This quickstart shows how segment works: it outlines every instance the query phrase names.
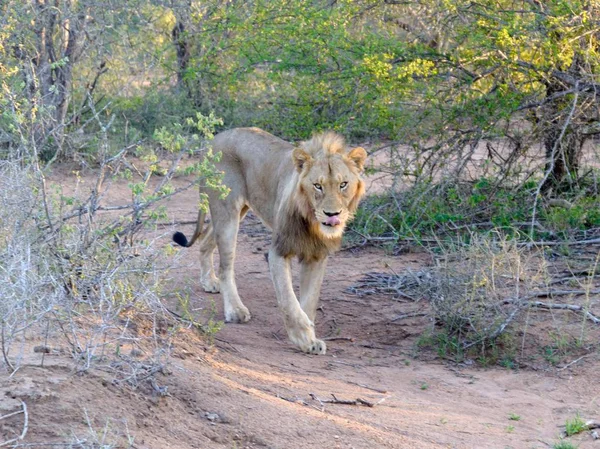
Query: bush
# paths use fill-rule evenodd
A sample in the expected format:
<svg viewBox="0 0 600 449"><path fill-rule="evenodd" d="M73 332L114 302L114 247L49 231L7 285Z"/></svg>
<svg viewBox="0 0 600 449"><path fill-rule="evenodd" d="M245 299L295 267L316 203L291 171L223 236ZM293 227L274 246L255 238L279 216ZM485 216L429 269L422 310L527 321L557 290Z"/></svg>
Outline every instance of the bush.
<svg viewBox="0 0 600 449"><path fill-rule="evenodd" d="M490 348L524 308L519 299L526 296L533 287L539 285L545 273L543 265L532 263L524 248L517 247L516 242L500 238L480 237L474 236L469 245L454 248L438 259L427 294L430 300L434 317L449 339L454 339L456 347L463 351L471 347ZM537 266L539 271L531 268Z"/></svg>
<svg viewBox="0 0 600 449"><path fill-rule="evenodd" d="M99 135L99 167L88 196L69 195L60 187L51 185L35 160L0 161L0 294L3 298L0 308L3 363L8 372L16 371L22 361L26 333L36 335L48 344L66 344L79 370L86 370L97 363L110 368L117 378L134 386L145 384L163 369L168 360L171 337L180 326L162 302L168 280L169 265L158 239L162 237L150 226L162 217L159 202L184 189L204 183L226 194L226 188L221 185L221 174L214 169L214 157L199 135L210 136L217 119L198 115L195 120L188 121L186 126L195 128L199 134L185 134L179 126L163 130L155 136L162 150L153 154L144 173L134 175L126 170L127 151L111 151L106 134ZM184 154L191 150L202 151L206 157L186 170L197 176L185 186L175 189L170 183ZM121 173L128 173L132 198L129 204L107 206L104 201L110 187ZM150 184L152 176L162 164L166 167L158 183ZM146 355L143 359L130 355L136 352ZM19 154L27 154L32 149L26 148Z"/></svg>
<svg viewBox="0 0 600 449"><path fill-rule="evenodd" d="M459 181L436 183L418 183L403 191L369 197L361 203L350 229L366 237L389 237L399 241L407 239L418 243L452 241L459 240L467 244L472 235L495 233L522 241L551 241L582 238L600 227L600 194L583 186L558 200L539 201L536 207L536 216L534 221L534 202L537 184L533 181L511 187L495 184L492 179L481 178L471 182Z"/></svg>

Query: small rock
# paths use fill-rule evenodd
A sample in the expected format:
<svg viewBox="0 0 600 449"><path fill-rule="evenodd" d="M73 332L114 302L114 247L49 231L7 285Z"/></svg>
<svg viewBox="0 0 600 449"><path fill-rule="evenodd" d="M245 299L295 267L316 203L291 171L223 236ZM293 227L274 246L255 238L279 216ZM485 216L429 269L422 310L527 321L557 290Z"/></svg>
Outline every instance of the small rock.
<svg viewBox="0 0 600 449"><path fill-rule="evenodd" d="M51 348L47 346L43 345L38 345L33 348L33 351L36 353L44 353L48 354L51 353Z"/></svg>
<svg viewBox="0 0 600 449"><path fill-rule="evenodd" d="M214 422L219 420L220 418L218 414L214 413L207 412L206 411L205 416L209 421Z"/></svg>
<svg viewBox="0 0 600 449"><path fill-rule="evenodd" d="M596 432L595 430L591 432L591 435L594 440L596 440L600 439L600 435L597 430Z"/></svg>
<svg viewBox="0 0 600 449"><path fill-rule="evenodd" d="M226 424L231 424L232 422L232 421L229 416L223 413L222 412L219 416L219 422Z"/></svg>
<svg viewBox="0 0 600 449"><path fill-rule="evenodd" d="M132 357L136 357L137 358L143 356L143 352L140 350L136 348L132 348L130 352L130 356Z"/></svg>

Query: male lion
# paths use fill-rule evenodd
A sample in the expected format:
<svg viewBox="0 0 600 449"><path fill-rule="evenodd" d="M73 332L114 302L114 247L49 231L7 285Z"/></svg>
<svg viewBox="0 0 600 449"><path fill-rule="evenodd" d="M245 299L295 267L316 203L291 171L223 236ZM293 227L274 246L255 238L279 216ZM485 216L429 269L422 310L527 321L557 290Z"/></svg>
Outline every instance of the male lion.
<svg viewBox="0 0 600 449"><path fill-rule="evenodd" d="M225 199L219 198L219 194L206 187L200 190L208 195L212 221L204 232L204 213L200 213L195 233L190 241L180 232L174 233L173 240L181 246L189 247L200 237L201 282L205 292L222 292L224 302L225 320L229 322L247 322L251 316L239 297L234 277L234 260L239 222L251 208L274 233L268 256L271 274L289 338L306 353L325 354L326 343L316 338L313 324L328 255L339 248L346 223L353 215L364 192L364 184L360 177L367 155L363 148L347 149L342 137L332 132L319 134L297 147L257 128L239 128L220 133L213 141L213 149L223 154L217 167L224 172L224 183L232 190ZM296 255L300 262L300 301L296 297L292 286L291 260ZM213 265L213 252L218 245L220 265L219 279L215 275Z"/></svg>

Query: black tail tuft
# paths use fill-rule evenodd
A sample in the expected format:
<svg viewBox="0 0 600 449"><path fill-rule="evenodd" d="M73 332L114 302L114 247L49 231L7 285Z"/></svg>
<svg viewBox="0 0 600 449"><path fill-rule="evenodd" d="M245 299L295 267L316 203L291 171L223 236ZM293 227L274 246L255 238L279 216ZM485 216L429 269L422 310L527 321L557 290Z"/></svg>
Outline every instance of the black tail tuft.
<svg viewBox="0 0 600 449"><path fill-rule="evenodd" d="M174 242L181 246L186 247L188 246L188 241L184 234L180 232L176 232L173 236L172 238Z"/></svg>

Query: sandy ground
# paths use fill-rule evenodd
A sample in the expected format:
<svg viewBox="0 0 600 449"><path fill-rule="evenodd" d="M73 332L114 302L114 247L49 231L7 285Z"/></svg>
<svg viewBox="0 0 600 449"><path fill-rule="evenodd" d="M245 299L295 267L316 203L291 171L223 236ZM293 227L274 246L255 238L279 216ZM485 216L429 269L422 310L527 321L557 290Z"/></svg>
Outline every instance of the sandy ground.
<svg viewBox="0 0 600 449"><path fill-rule="evenodd" d="M166 387L169 395L160 398L150 393L112 384L110 374L95 369L81 376L73 373L67 356L48 355L42 368L39 354L28 355L27 363L10 378L0 378L0 415L18 410L22 400L28 407L28 431L22 447L52 447L50 443L103 440L107 446L61 445L65 447L204 448L395 448L518 449L551 448L559 439L562 424L579 414L583 419L600 419L600 391L597 373L600 363L596 353L566 369L514 370L458 365L431 357L415 357L415 340L431 323L421 317L392 322L393 316L419 310L423 304L376 295L357 297L345 292L364 272L415 269L430 263L428 256L419 252L394 256L375 248L343 251L330 258L317 319L317 335L328 338L328 353L323 356L308 356L298 351L287 341L264 256L270 238L256 218L250 216L246 220L238 239L237 280L240 293L253 318L248 324L226 324L212 347L190 332L177 339L168 373L158 375L157 382ZM222 319L222 307L219 295L203 294L198 281L197 248L180 249L185 252L171 274L175 283L190 290L194 308L207 309L213 300L217 307L217 318ZM181 221L193 220L196 215L197 194L190 190L169 201L169 217ZM19 434L23 427L23 413L0 420L0 442ZM570 438L581 449L600 448L600 443L586 433ZM113 194L115 203L127 197L125 188ZM190 235L192 225L178 227ZM173 229L165 229L166 245ZM509 420L510 414L520 416L519 420ZM330 403L335 399L353 404Z"/></svg>

